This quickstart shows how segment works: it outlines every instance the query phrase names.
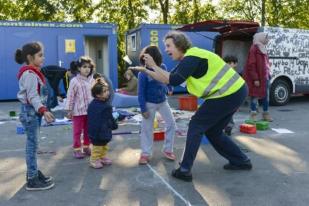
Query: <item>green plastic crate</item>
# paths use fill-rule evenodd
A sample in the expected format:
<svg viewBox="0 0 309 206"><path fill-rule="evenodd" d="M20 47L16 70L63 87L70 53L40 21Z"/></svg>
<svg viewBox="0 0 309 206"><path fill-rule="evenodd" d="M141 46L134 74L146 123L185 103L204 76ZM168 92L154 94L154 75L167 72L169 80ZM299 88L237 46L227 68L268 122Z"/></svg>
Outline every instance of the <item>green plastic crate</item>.
<svg viewBox="0 0 309 206"><path fill-rule="evenodd" d="M256 121L249 119L244 121L246 122L244 123L252 125L256 125Z"/></svg>
<svg viewBox="0 0 309 206"><path fill-rule="evenodd" d="M250 120L245 120L245 123L248 124L252 125L256 125L257 130L265 130L269 129L269 122L265 121L256 121L252 120L248 119Z"/></svg>
<svg viewBox="0 0 309 206"><path fill-rule="evenodd" d="M256 125L257 130L265 130L269 129L269 122L265 121L258 121L257 120Z"/></svg>

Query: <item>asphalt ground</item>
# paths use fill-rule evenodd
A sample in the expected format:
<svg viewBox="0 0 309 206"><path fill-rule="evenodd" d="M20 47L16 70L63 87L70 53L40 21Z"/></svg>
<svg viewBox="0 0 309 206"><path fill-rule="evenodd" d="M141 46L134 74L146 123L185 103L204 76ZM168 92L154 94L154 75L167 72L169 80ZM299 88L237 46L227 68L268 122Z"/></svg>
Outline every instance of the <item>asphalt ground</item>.
<svg viewBox="0 0 309 206"><path fill-rule="evenodd" d="M41 128L39 139L40 144L38 157L39 167L43 172L54 177L56 187L47 191L30 192L25 190L25 162L24 158L25 142L25 135L16 134L17 121L9 117L9 111L18 111L19 102L0 102L0 205L11 206L52 206L56 205L75 206L106 206L138 205L142 206L171 205L179 206L184 205L191 205L246 206L251 205L274 206L309 205L309 170L308 166L309 156L309 128L309 97L298 97L292 99L288 105L281 107L270 107L270 112L275 121L270 124L271 129L260 131L252 135L240 133L238 128L248 117L248 108L244 105L234 116L236 125L233 131L232 137L241 148L251 158L253 165L253 171L226 171L221 167L228 162L213 150L211 144L202 144L199 151L192 171L193 175L193 182L183 182L173 178L170 174L180 160L185 142L185 137L176 136L174 145L177 161L173 162L165 160L161 152L163 141L155 141L154 146L153 157L148 165L138 166L139 150L139 134L115 135L110 145L109 157L113 160L113 165L97 170L89 167L89 159L78 160L73 158L71 146L72 142L72 133L70 125L46 127ZM135 131L139 129L139 124L122 124L116 132L127 131ZM169 99L172 107L177 108L177 95ZM281 129L276 131L272 129Z"/></svg>

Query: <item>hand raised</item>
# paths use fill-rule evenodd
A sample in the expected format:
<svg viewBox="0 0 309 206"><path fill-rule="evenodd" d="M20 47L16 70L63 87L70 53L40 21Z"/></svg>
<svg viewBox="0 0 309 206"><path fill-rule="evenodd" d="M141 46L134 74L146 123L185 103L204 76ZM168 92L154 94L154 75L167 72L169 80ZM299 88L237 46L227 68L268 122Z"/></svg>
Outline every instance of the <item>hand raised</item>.
<svg viewBox="0 0 309 206"><path fill-rule="evenodd" d="M129 67L127 68L131 70L145 72L146 71L146 67L138 66L134 66L136 67Z"/></svg>

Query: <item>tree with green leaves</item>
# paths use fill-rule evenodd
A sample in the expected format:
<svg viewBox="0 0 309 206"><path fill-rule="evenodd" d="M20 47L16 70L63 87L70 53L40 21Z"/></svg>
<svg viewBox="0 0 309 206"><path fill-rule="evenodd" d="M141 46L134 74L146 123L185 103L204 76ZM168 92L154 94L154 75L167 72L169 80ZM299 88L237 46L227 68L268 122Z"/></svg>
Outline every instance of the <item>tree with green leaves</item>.
<svg viewBox="0 0 309 206"><path fill-rule="evenodd" d="M262 23L262 19L265 19L265 25L274 26L278 26L294 28L309 28L308 19L309 19L308 6L307 0L236 0L232 1L228 0L220 0L220 7L223 9L220 15L227 19L240 19L257 21ZM263 4L265 4L265 12L263 12Z"/></svg>
<svg viewBox="0 0 309 206"><path fill-rule="evenodd" d="M191 1L185 0L178 0L175 4L174 9L175 7L175 12L172 16L171 19L171 23L176 24L189 24L207 20L215 19L219 19L216 13L216 7L210 2L202 4L200 0L195 0Z"/></svg>
<svg viewBox="0 0 309 206"><path fill-rule="evenodd" d="M158 21L164 24L168 24L169 20L170 12L170 7L172 6L170 1L168 0L145 0L144 3L147 6L152 10L159 10L162 16L162 20Z"/></svg>
<svg viewBox="0 0 309 206"><path fill-rule="evenodd" d="M13 1L9 0L0 0L0 18L3 20L19 20L42 21L72 21L81 22L92 21L92 16L95 10L95 8L92 3L92 0L69 0L71 1L61 0L58 1L54 0L17 0Z"/></svg>
<svg viewBox="0 0 309 206"><path fill-rule="evenodd" d="M143 20L147 18L147 12L146 7L143 6L145 2L142 0L102 0L96 5L97 9L94 14L98 22L116 22L118 26L118 39L117 44L118 42L118 72L119 82L123 82L123 74L125 70L125 64L122 58L125 53L125 32L129 30L138 26Z"/></svg>

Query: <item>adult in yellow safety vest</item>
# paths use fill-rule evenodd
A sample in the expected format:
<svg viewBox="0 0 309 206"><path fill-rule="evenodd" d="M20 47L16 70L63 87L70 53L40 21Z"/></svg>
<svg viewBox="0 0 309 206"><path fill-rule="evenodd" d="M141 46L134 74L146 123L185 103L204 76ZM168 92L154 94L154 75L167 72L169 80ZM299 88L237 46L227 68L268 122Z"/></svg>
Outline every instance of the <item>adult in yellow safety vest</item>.
<svg viewBox="0 0 309 206"><path fill-rule="evenodd" d="M204 133L217 152L229 161L223 168L227 170L252 170L252 165L250 160L231 139L224 134L223 130L246 97L248 92L245 82L234 69L228 65L217 55L209 51L192 46L191 42L184 33L177 31L171 31L164 37L165 50L173 60L178 60L179 64L170 72L163 70L155 64L151 56L144 53L144 59L147 67L154 69L150 70L140 67L132 67L130 68L147 73L153 78L164 83L176 86L185 83L189 93L199 98L204 99L203 103L191 118L189 125L184 153L181 162L180 167L172 171L172 176L185 181L192 181L192 175L191 170Z"/></svg>

